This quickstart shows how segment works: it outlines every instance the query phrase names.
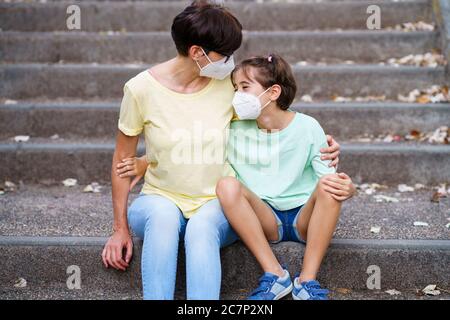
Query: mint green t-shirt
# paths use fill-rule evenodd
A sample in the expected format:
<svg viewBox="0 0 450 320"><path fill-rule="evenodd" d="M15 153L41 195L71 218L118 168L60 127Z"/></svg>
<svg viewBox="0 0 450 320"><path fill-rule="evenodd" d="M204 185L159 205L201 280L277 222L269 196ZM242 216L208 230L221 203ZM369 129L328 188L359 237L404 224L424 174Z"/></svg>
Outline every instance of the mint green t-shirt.
<svg viewBox="0 0 450 320"><path fill-rule="evenodd" d="M297 112L293 119L286 128L279 131L270 133L259 128L255 120L239 120L231 122L231 127L228 148L228 160L235 170L237 179L261 198L278 210L288 210L305 204L313 192L320 177L326 174L336 173L335 168L327 166L330 161L321 161L320 149L327 146L326 136L321 126L313 117Z"/></svg>

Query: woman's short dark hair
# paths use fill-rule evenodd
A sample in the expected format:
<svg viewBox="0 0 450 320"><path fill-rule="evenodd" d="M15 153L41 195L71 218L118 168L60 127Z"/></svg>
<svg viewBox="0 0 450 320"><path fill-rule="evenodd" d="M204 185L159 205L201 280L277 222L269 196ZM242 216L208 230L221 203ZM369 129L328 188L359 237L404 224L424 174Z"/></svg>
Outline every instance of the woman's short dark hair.
<svg viewBox="0 0 450 320"><path fill-rule="evenodd" d="M268 88L276 84L281 87L281 93L276 102L279 107L284 110L287 110L292 103L296 95L297 87L295 79L290 66L282 57L274 53L267 56L258 56L252 57L241 62L233 71L231 75L232 82L234 73L238 70L242 70L247 77L249 77L249 68L255 68L254 76L255 80L265 88Z"/></svg>
<svg viewBox="0 0 450 320"><path fill-rule="evenodd" d="M225 56L229 56L240 47L242 40L242 26L238 20L224 7L220 5L208 3L207 1L194 1L191 5L187 7L179 14L174 18L171 30L172 37L175 43L178 53L187 57L189 48L193 45L201 46L206 52L213 51Z"/></svg>

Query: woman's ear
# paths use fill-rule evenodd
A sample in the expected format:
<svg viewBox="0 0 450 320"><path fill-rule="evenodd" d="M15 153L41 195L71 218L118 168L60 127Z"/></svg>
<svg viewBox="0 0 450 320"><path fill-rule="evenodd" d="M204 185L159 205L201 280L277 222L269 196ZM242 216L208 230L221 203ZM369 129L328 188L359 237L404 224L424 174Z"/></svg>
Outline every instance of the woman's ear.
<svg viewBox="0 0 450 320"><path fill-rule="evenodd" d="M198 61L204 54L200 46L194 45L193 45L189 48L188 53L189 57L193 59L194 61Z"/></svg>

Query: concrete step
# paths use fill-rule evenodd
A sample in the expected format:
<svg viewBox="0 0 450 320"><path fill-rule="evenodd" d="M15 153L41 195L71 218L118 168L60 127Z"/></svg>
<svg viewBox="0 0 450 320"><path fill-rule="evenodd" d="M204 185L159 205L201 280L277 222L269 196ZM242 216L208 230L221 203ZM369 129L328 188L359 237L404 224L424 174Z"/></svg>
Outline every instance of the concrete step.
<svg viewBox="0 0 450 320"><path fill-rule="evenodd" d="M273 30L324 29L367 29L366 21L369 16L366 11L370 5L378 5L382 13L382 28L408 22L426 21L433 22L432 8L428 0L418 0L403 2L395 2L383 0L362 1L300 2L233 2L225 3L243 24L244 29L251 30ZM130 31L168 31L175 16L184 9L189 2L160 2L97 2L76 2L81 11L81 31L90 31L125 30ZM20 31L67 31L67 7L75 2L51 2L49 3L0 3L0 28L5 31L13 30Z"/></svg>
<svg viewBox="0 0 450 320"><path fill-rule="evenodd" d="M329 62L350 60L356 62L365 63L385 61L391 58L397 58L412 54L421 54L432 51L439 47L439 34L435 32L368 31L362 30L352 31L318 31L314 32L304 31L272 31L268 32L254 31L244 33L244 41L241 48L236 53L236 62L255 54L267 54L272 47L289 62L294 64L300 61L309 60L320 62ZM118 34L75 32L2 32L0 39L0 54L3 62L10 63L41 62L57 63L61 61L72 63L155 63L167 60L175 56L177 52L169 32L134 32Z"/></svg>
<svg viewBox="0 0 450 320"><path fill-rule="evenodd" d="M0 298L16 297L20 291L13 287L15 279L24 278L28 283L24 296L53 292L53 298L60 296L58 290L66 292L67 267L73 265L81 267L82 289L78 294L88 298L96 295L100 290L105 293L103 297L138 297L141 289L140 278L140 266L141 240L135 239L135 254L130 269L125 273L102 268L100 254L109 232L112 218L110 188L106 186L100 194L84 194L81 187L66 188L37 185L21 185L18 191L1 196L0 216L2 220L0 245ZM344 204L342 215L335 237L322 266L319 279L324 285L332 289L342 288L367 292L366 282L368 277L367 268L372 265L380 266L381 273L381 290L394 289L407 293L434 283L447 292L450 286L447 269L450 262L450 242L445 224L450 213L450 201L444 197L440 203L430 203L431 188L407 194L397 194L393 188L378 193L399 198L399 203L377 203L372 196L362 194ZM261 272L255 260L240 242L222 250L223 277L222 286L224 295L245 295L254 287ZM303 245L289 242L271 246L281 261L287 263L293 274L300 268L304 250ZM181 245L177 286L182 294L184 287L184 253ZM412 227L415 220L429 221L430 227ZM380 234L371 234L369 230L374 225L382 226ZM130 202L138 195L134 192L130 197Z"/></svg>
<svg viewBox="0 0 450 320"><path fill-rule="evenodd" d="M11 65L0 65L0 97L12 99L61 98L119 98L123 95L123 84L133 76L149 67L148 65L108 65L86 64L54 64L50 65L42 64L15 64ZM298 97L304 94L308 94L315 98L322 98L329 99L332 95L351 96L384 95L389 99L397 99L398 94L406 95L414 89L424 89L436 84L443 84L447 82L444 67L430 68L405 66L401 67L369 65L338 65L316 66L296 66L292 67L299 87Z"/></svg>
<svg viewBox="0 0 450 320"><path fill-rule="evenodd" d="M340 103L324 102L322 103L295 103L291 108L295 110L312 116L319 121L327 133L331 134L340 140L348 140L360 135L367 134L376 136L389 133L393 134L406 135L413 129L422 132L430 132L443 125L450 122L450 109L448 104L416 104L389 102L371 103ZM32 137L48 137L58 134L60 138L65 139L97 137L114 138L117 128L117 120L119 115L120 101L108 102L79 102L59 102L22 102L10 105L0 105L0 118L4 120L0 122L0 139L12 138L17 135L28 135Z"/></svg>
<svg viewBox="0 0 450 320"><path fill-rule="evenodd" d="M110 290L106 292L103 290L70 290L63 286L49 289L32 288L8 289L0 290L0 299L5 300L141 300L142 296L141 292L137 290L124 290L121 292ZM443 292L438 296L429 296L418 293L418 289L411 289L404 291L399 295L391 296L387 293L381 290L358 290L356 291L344 288L330 289L329 299L334 300L450 300L450 294ZM245 300L250 292L250 290L241 290L238 294L226 293L221 295L221 300ZM175 293L175 300L185 300L185 293L183 291ZM282 300L292 300L292 296L288 295Z"/></svg>
<svg viewBox="0 0 450 320"><path fill-rule="evenodd" d="M45 299L130 299L141 298L140 267L141 240L135 239L134 258L127 273L102 268L100 254L109 233L112 220L111 189L106 184L100 193L88 194L82 192L83 186L64 188L56 186L19 184L17 190L0 196L0 280L0 299L28 299L41 297ZM332 244L321 268L319 279L324 285L333 290L332 299L392 298L385 293L366 290L367 268L372 265L379 265L381 272L381 290L396 289L404 293L398 299L418 298L413 293L429 284L436 284L441 288L448 291L450 284L447 271L450 260L450 243L446 226L450 212L450 198L444 198L438 203L430 202L432 191L429 187L410 193L397 193L393 187L376 193L398 198L398 203L378 203L373 196L362 193L344 204L340 221ZM261 272L254 259L240 242L222 250L223 278L223 299L242 299L254 287ZM293 274L300 268L304 250L303 245L287 242L272 246L280 260L288 264ZM68 291L66 285L67 267L77 265L81 271L81 291ZM177 297L183 299L185 271L183 248L180 245L180 262L178 270ZM12 286L19 277L27 280L27 288L17 289ZM413 221L429 221L429 227L413 227ZM370 233L371 226L381 226L380 234ZM137 189L129 196L129 204L137 195ZM444 293L440 298L448 297Z"/></svg>
<svg viewBox="0 0 450 320"><path fill-rule="evenodd" d="M0 154L3 161L0 170L0 179L21 180L34 182L51 179L60 181L69 177L77 178L82 183L89 183L94 180L100 182L110 181L110 170L114 146L114 141L110 139L98 139L56 140L40 138L35 138L25 143L5 140L0 143ZM450 145L429 145L410 143L399 143L391 144L387 143L367 144L342 142L342 149L340 170L350 175L356 183L375 181L388 184L405 183L414 183L433 184L450 182ZM144 154L144 147L142 143L138 147L138 155Z"/></svg>
<svg viewBox="0 0 450 320"><path fill-rule="evenodd" d="M2 282L0 290L10 289L15 280L25 278L30 288L41 289L58 287L63 289L68 278L67 268L74 265L80 267L82 288L87 292L100 288L105 292L113 290L117 292L128 291L141 292L140 262L141 240L135 240L134 257L127 272L121 272L104 268L101 263L101 251L107 238L57 237L0 237L1 276ZM398 290L409 290L420 289L430 284L435 284L444 289L449 290L448 265L450 261L450 240L333 240L321 268L318 279L327 288L348 288L354 290L365 290L368 277L367 270L369 266L377 265L381 272L381 289L386 290L394 288ZM249 251L240 242L222 249L222 292L226 294L230 293L247 292L255 287L262 271ZM285 242L271 246L278 258L289 265L290 272L294 273L299 271L304 251L304 245L291 242ZM177 285L180 291L184 289L185 277L183 251L180 247L180 252Z"/></svg>
<svg viewBox="0 0 450 320"><path fill-rule="evenodd" d="M16 192L8 192L0 197L0 235L11 237L109 237L112 227L113 211L111 197L111 188L110 183L103 184L100 193L83 193L84 184L80 184L74 187L63 187L62 182L58 181L51 184L33 184L23 183L13 180L19 188ZM334 237L336 239L393 240L448 240L450 230L446 226L450 217L450 198L442 198L438 203L430 201L434 191L433 186L427 186L422 189L411 192L399 193L396 186L378 190L372 195L361 192L353 198L344 203L341 216ZM129 195L129 205L137 197L143 184L138 184ZM377 202L376 194L396 198L399 202ZM429 227L417 227L413 225L416 220L428 223ZM371 227L381 227L380 233L370 233Z"/></svg>

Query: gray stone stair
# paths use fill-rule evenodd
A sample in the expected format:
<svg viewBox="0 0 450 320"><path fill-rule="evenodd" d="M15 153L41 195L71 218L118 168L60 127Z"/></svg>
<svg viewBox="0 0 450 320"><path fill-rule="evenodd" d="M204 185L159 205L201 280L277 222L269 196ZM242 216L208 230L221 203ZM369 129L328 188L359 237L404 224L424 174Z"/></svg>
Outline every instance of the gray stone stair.
<svg viewBox="0 0 450 320"><path fill-rule="evenodd" d="M403 2L396 2L383 0L359 1L288 2L269 1L260 3L252 1L236 1L224 2L232 10L247 30L281 30L285 31L303 29L366 29L367 11L368 5L378 5L383 13L382 27L391 27L406 22L433 21L433 12L428 0L418 0ZM78 2L82 15L81 22L83 31L118 31L122 30L131 31L169 31L173 18L191 1L158 1L154 2L137 1L133 2L119 1L113 3L95 2ZM59 1L46 3L0 3L0 28L5 31L13 30L18 31L66 31L66 13L67 7L74 2Z"/></svg>
<svg viewBox="0 0 450 320"><path fill-rule="evenodd" d="M276 51L292 64L308 59L317 62L340 62L349 60L359 63L378 63L393 58L398 58L412 54L422 54L439 49L439 32L419 31L414 32L392 31L375 31L359 30L325 31L320 30L314 32L301 30L299 31L244 31L244 39L242 47L235 54L236 62L255 53L261 54ZM175 48L169 32L130 32L114 34L87 32L28 32L4 31L0 40L0 55L3 61L9 63L81 63L93 63L101 61L103 63L156 63L172 58Z"/></svg>
<svg viewBox="0 0 450 320"><path fill-rule="evenodd" d="M31 99L42 98L51 99L60 98L75 99L81 96L87 99L92 98L110 99L122 97L123 91L123 84L133 76L149 67L148 65L96 64L13 64L9 65L0 65L0 96L11 99ZM397 99L398 94L406 95L414 89L425 89L435 85L441 85L445 83L445 69L441 67L434 68L406 66L400 68L393 66L353 65L303 66L295 65L293 69L294 75L299 84L298 97L307 94L319 99L330 99L334 95L355 97L372 95L376 96L383 95L391 99Z"/></svg>
<svg viewBox="0 0 450 320"><path fill-rule="evenodd" d="M99 194L82 193L83 186L69 188L23 184L15 191L0 197L2 221L0 243L0 255L9 258L0 260L0 298L21 297L21 290L14 288L15 279L25 278L28 286L22 290L29 296L56 293L56 298L77 295L82 298L96 297L103 298L138 298L141 290L139 265L141 241L135 240L134 260L126 273L103 268L100 263L100 254L111 226L112 207L110 202L111 190L107 184ZM375 294L367 289L367 268L373 264L381 268L381 290L395 289L407 294L423 288L431 282L444 289L450 287L450 280L446 271L450 262L450 245L448 239L448 230L445 225L450 211L450 199L444 199L439 203L430 203L431 187L411 193L397 193L395 189L388 189L376 193L398 198L399 203L378 203L372 195L361 194L344 204L341 218L334 239L321 269L320 280L334 290L341 288L370 295ZM238 242L222 251L223 271L223 299L249 292L254 286L261 271L252 255ZM273 246L279 259L288 264L292 274L299 270L304 250L303 245L288 242ZM83 287L77 293L70 293L66 286L67 267L73 265L80 267ZM179 294L183 295L184 281L184 266L183 247L180 245L180 260L178 282ZM413 227L413 221L429 222L429 227ZM380 234L370 233L371 226L381 226ZM137 188L131 195L129 202L137 196ZM104 296L97 296L100 287ZM378 298L390 298L387 294ZM442 298L449 297L443 292Z"/></svg>
<svg viewBox="0 0 450 320"><path fill-rule="evenodd" d="M89 182L88 179L94 179L102 182L110 180L110 169L114 147L114 140L94 139L56 141L46 138L37 138L25 143L8 140L0 144L0 152L3 166L0 166L0 176L16 181L20 180L38 182L43 180L54 179L60 180L67 176L77 177L84 182ZM450 180L450 150L449 146L410 144L387 144L343 143L340 170L350 175L355 182L372 181L389 184L404 183L429 183L433 184L444 183ZM138 150L139 155L144 154L144 147L142 142ZM439 168L433 171L429 168Z"/></svg>
<svg viewBox="0 0 450 320"><path fill-rule="evenodd" d="M311 103L294 103L291 109L313 116L320 122L326 132L331 134L340 140L349 140L364 133L376 136L390 133L394 134L405 135L414 130L422 132L430 132L445 124L445 119L450 119L450 107L445 103L424 104L391 102L378 102L366 103L362 102L340 103L326 101ZM113 138L117 129L117 121L119 114L120 100L109 102L100 101L96 102L51 101L45 102L29 102L6 105L0 105L0 118L4 120L0 122L0 140L7 140L17 135L27 134L34 138L50 137L56 134L63 139L86 139L94 136L98 138Z"/></svg>
<svg viewBox="0 0 450 320"><path fill-rule="evenodd" d="M102 188L100 193L83 193L85 185L94 181L95 180L79 181L76 187L64 187L61 180L47 181L43 184L27 183L18 183L18 190L14 192L8 192L0 198L0 210L1 216L0 235L5 236L36 237L40 236L53 237L108 237L112 226L112 216L111 187L109 183L101 183ZM372 195L368 195L362 192L343 204L343 208L334 239L391 240L447 240L449 231L446 227L450 213L450 198L442 198L439 203L430 201L434 190L432 184L423 189L412 192L399 193L396 186L377 191ZM383 195L396 198L399 202L377 202L375 195ZM129 204L133 201L142 187L142 181L133 190L129 198ZM428 227L413 227L414 221L421 221L429 223ZM370 228L376 226L381 227L380 234L370 233ZM72 177L68 174L64 179Z"/></svg>

